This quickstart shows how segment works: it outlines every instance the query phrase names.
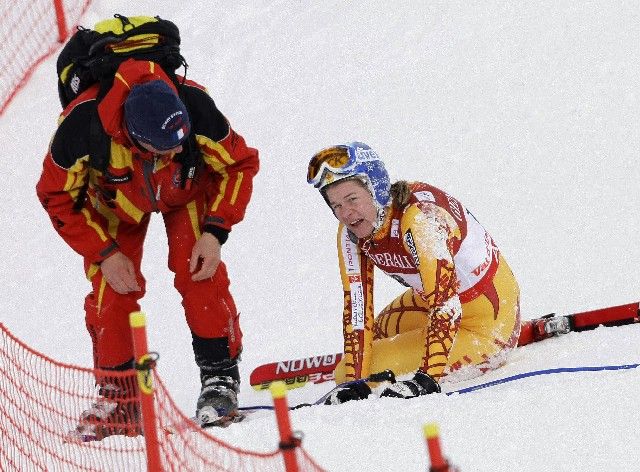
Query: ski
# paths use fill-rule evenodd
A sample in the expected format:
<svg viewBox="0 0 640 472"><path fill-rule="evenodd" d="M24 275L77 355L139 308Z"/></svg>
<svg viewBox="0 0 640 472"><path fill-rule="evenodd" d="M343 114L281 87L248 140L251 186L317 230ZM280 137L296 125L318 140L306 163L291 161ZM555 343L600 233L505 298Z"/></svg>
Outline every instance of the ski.
<svg viewBox="0 0 640 472"><path fill-rule="evenodd" d="M268 389L271 383L277 380L284 381L288 389L293 389L303 386L308 383L321 383L334 380L334 369L342 358L342 353L336 353L291 360L286 360L264 364L254 369L250 376L250 384L257 390L261 390Z"/></svg>
<svg viewBox="0 0 640 472"><path fill-rule="evenodd" d="M522 346L571 332L578 332L595 329L600 326L618 326L640 322L640 302L634 303L565 315L549 314L537 319L529 320L523 323L518 346Z"/></svg>
<svg viewBox="0 0 640 472"><path fill-rule="evenodd" d="M640 322L640 302L633 302L628 304L564 315L552 313L539 318L523 322L520 336L518 342L518 346L523 346L546 339L572 332L578 332L594 329L600 326L618 326ZM290 360L286 360L264 364L255 368L250 376L250 384L257 390L268 389L271 383L275 381L283 381L289 390L311 383L317 384L334 380L333 371L342 358L342 353L335 353Z"/></svg>

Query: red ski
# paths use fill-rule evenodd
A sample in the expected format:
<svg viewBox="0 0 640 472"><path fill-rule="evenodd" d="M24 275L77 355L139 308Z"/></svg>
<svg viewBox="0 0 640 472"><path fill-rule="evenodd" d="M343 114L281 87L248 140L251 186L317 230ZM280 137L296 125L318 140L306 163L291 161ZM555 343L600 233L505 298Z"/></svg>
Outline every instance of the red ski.
<svg viewBox="0 0 640 472"><path fill-rule="evenodd" d="M640 322L640 302L635 302L628 304L566 315L557 315L553 313L537 319L525 321L522 325L518 346L522 346L554 336L565 334L569 332L577 332L595 329L599 326L617 326Z"/></svg>
<svg viewBox="0 0 640 472"><path fill-rule="evenodd" d="M257 390L267 389L273 381L279 380L284 381L288 389L300 387L309 382L314 383L319 383L334 380L334 376L333 372L342 357L342 353L336 353L309 357L301 359L287 360L265 364L254 369L250 376L250 384Z"/></svg>
<svg viewBox="0 0 640 472"><path fill-rule="evenodd" d="M582 331L594 329L600 326L617 326L636 323L640 322L640 302L635 302L628 304L566 315L549 314L540 318L524 321L517 346L522 346L573 331ZM285 360L261 365L254 369L250 376L250 384L257 390L268 389L271 383L278 380L284 381L289 389L301 387L308 383L320 383L334 380L333 372L342 357L342 353L336 353L291 360Z"/></svg>

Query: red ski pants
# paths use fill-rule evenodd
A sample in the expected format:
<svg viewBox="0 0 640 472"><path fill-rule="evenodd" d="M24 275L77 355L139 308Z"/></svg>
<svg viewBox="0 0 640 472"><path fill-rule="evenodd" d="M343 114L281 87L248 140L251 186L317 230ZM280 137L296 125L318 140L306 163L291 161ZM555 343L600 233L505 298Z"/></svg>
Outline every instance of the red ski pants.
<svg viewBox="0 0 640 472"><path fill-rule="evenodd" d="M189 261L193 246L200 235L201 212L197 209L205 206L192 203L183 207L163 214L169 248L168 267L175 274L174 285L181 296L187 323L192 333L202 338L227 338L231 357L236 358L241 349L242 336L236 306L229 290L229 281L225 265L221 261L215 274L208 280L193 282L189 270ZM129 314L140 309L138 302L145 294L145 280L140 270L144 242L150 218L149 213L136 225L109 218L113 236L119 244L121 253L132 259L141 291L118 295L105 281L98 265L85 260L85 269L92 284L92 290L85 299L86 325L93 343L94 366L98 368L109 368L120 366L133 358L133 348L129 322Z"/></svg>

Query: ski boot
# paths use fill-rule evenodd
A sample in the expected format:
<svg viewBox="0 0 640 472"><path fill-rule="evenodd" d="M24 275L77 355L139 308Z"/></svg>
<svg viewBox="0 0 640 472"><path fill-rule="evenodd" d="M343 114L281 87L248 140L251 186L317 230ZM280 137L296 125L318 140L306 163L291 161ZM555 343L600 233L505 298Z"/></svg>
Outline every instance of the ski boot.
<svg viewBox="0 0 640 472"><path fill-rule="evenodd" d="M239 384L236 380L229 376L202 375L202 388L197 403L195 419L200 426L204 427L225 425L226 423L235 421L236 417L240 416L238 412L238 402L237 395L239 391Z"/></svg>
<svg viewBox="0 0 640 472"><path fill-rule="evenodd" d="M230 357L229 338L202 338L192 333L193 337L193 347L196 363L200 370L201 390L197 403L194 421L202 427L219 426L226 427L231 423L240 421L245 417L238 412L238 398L240 379L238 366L239 354L235 357Z"/></svg>
<svg viewBox="0 0 640 472"><path fill-rule="evenodd" d="M574 330L572 315L563 315L549 314L537 319L529 320L522 323L521 331L519 337L518 346L523 346L531 343L536 342L552 337L566 334Z"/></svg>
<svg viewBox="0 0 640 472"><path fill-rule="evenodd" d="M105 385L100 388L100 395L91 407L82 412L76 429L69 433L70 439L80 442L99 441L109 436L115 435L136 436L142 434L141 420L137 398L128 397L115 385Z"/></svg>

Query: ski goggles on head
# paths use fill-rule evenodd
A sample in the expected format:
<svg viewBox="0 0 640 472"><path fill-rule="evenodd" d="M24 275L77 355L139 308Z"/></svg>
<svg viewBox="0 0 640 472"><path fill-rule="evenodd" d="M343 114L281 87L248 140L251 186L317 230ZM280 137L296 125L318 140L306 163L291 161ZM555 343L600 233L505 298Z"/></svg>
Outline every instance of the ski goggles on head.
<svg viewBox="0 0 640 472"><path fill-rule="evenodd" d="M309 163L307 177L307 182L317 188L321 188L330 183L336 180L335 176L347 173L355 167L356 163L355 153L351 152L351 148L344 146L335 146L322 150L314 155Z"/></svg>

